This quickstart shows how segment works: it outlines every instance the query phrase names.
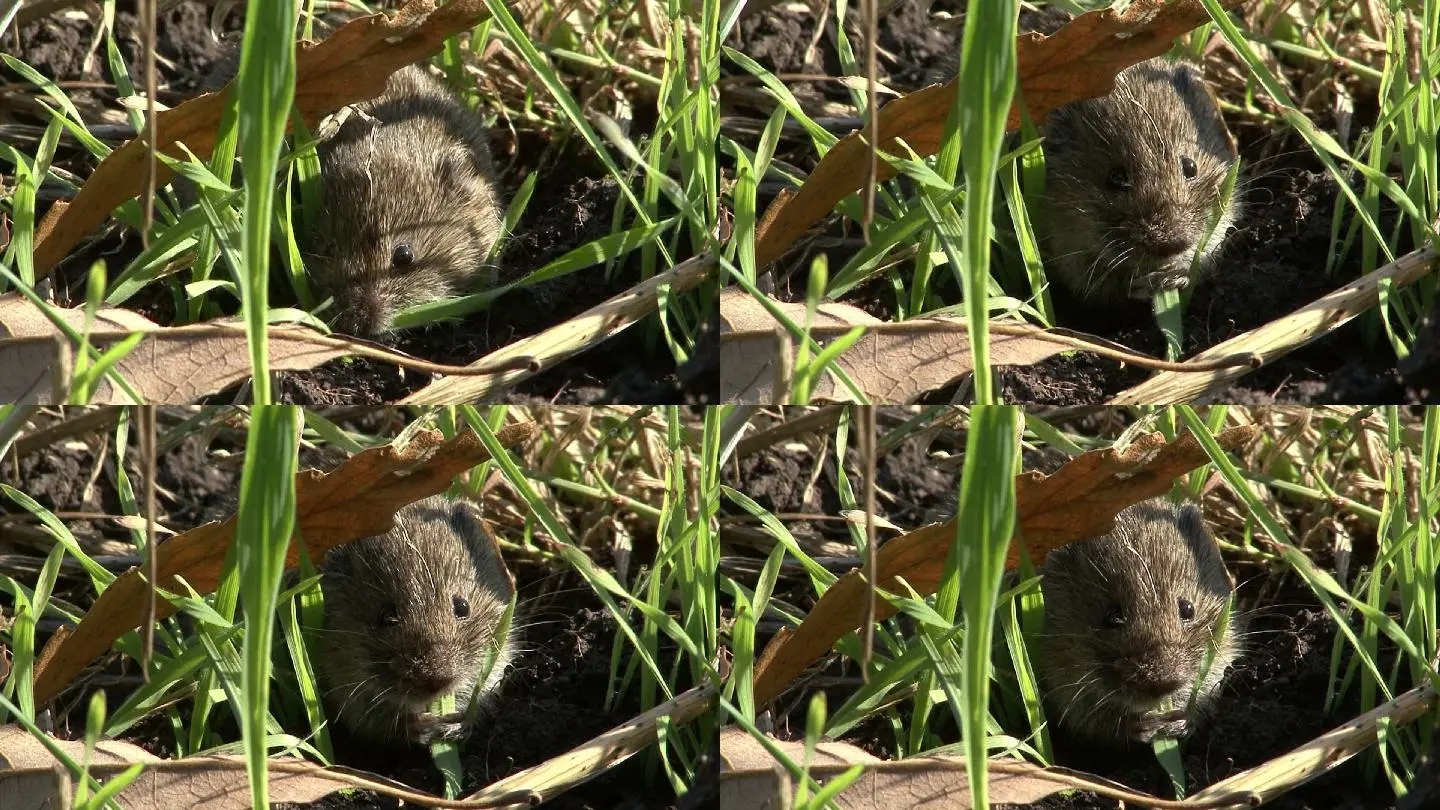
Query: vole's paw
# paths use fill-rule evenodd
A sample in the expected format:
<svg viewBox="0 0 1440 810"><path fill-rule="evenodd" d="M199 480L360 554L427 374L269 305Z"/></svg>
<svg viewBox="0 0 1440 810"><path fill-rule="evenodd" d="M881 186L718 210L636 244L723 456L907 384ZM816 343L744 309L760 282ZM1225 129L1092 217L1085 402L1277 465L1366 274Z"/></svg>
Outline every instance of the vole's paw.
<svg viewBox="0 0 1440 810"><path fill-rule="evenodd" d="M1146 274L1132 279L1129 293L1131 298L1142 300L1153 298L1158 292L1175 289L1183 289L1189 285L1191 279L1187 274L1170 270L1165 270Z"/></svg>
<svg viewBox="0 0 1440 810"><path fill-rule="evenodd" d="M412 739L424 745L430 745L437 742L447 741L452 742L462 740L466 735L466 729L463 723L463 715L459 714L438 715L429 712L412 715L407 722L407 731Z"/></svg>
<svg viewBox="0 0 1440 810"><path fill-rule="evenodd" d="M1127 720L1127 729L1133 739L1148 745L1158 738L1184 738L1189 732L1189 719L1182 709L1166 712L1152 712L1132 717Z"/></svg>

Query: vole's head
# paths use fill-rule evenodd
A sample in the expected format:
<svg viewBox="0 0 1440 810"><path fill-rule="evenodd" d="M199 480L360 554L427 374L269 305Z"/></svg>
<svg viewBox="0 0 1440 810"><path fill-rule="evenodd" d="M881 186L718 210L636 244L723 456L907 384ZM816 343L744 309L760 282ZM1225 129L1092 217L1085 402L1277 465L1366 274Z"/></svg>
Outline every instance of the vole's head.
<svg viewBox="0 0 1440 810"><path fill-rule="evenodd" d="M324 652L337 702L356 701L388 704L405 711L421 711L438 697L454 692L462 712L469 701L488 654L497 656L488 681L479 685L482 692L496 684L510 657L510 639L499 636L501 620L513 594L512 581L471 504L433 497L402 509L391 532L336 549L325 560L322 583L325 600Z"/></svg>
<svg viewBox="0 0 1440 810"><path fill-rule="evenodd" d="M1217 626L1227 609L1233 583L1196 506L1176 507L1162 500L1152 500L1130 507L1118 515L1111 535L1068 545L1051 553L1041 568L1045 610L1044 644L1052 687L1067 690L1080 701L1112 706L1111 714L1152 712L1169 700L1171 709L1183 709L1202 667ZM1226 638L1211 667L1216 682L1233 655L1233 643Z"/></svg>
<svg viewBox="0 0 1440 810"><path fill-rule="evenodd" d="M1115 90L1105 97L1078 102L1055 111L1045 127L1047 253L1062 278L1080 297L1099 301L1150 297L1159 289L1184 287L1215 256L1235 218L1235 204L1222 204L1222 186L1237 157L1233 140L1220 117L1214 97L1197 69L1188 64L1153 60L1130 67L1117 76ZM1204 238L1211 216L1219 216L1209 238Z"/></svg>
<svg viewBox="0 0 1440 810"><path fill-rule="evenodd" d="M395 103L374 108L374 121L349 120L333 140L322 145L322 210L318 222L308 231L306 264L322 294L333 294L337 306L334 321L336 330L368 338L391 331L395 315L405 308L471 292L493 280L493 271L486 261L503 228L499 203L489 176L489 158L475 142L461 139L474 134L446 119L424 113L426 106L445 103L432 98L409 99L400 111Z"/></svg>

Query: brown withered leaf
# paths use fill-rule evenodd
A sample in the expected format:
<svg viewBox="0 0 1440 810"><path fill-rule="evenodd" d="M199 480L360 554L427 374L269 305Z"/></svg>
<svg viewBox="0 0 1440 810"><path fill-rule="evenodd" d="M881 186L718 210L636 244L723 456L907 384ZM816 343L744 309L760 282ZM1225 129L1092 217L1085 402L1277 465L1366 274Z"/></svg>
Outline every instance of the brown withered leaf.
<svg viewBox="0 0 1440 810"><path fill-rule="evenodd" d="M188 403L252 376L246 333L239 323L211 323L165 328L130 310L113 307L97 308L89 336L91 344L102 351L137 332L146 335L140 343L113 366L143 403ZM55 404L67 401L75 364L75 347L43 312L18 293L0 295L0 367L7 372L0 380L0 401ZM290 371L304 370L353 353L344 342L300 325L276 325L269 328L269 362L271 370ZM130 404L133 398L107 378L99 380L87 401L92 404ZM86 325L84 309L60 309L57 314L74 330L82 333Z"/></svg>
<svg viewBox="0 0 1440 810"><path fill-rule="evenodd" d="M181 806L193 810L243 810L252 806L250 786L243 756L207 756L173 760L160 759L134 744L116 740L99 740L90 753L88 774L103 784L135 764L145 764L145 770L117 795L121 803L132 810L164 810ZM69 808L74 792L74 782L47 746L19 725L0 726L0 806L7 808ZM353 785L353 780L334 777L319 765L294 761L285 763L288 772L271 773L269 780L271 800L290 803L309 803ZM45 742L62 750L78 762L86 757L84 741L52 739Z"/></svg>
<svg viewBox="0 0 1440 810"><path fill-rule="evenodd" d="M965 757L938 755L891 761L882 760L849 743L824 741L817 743L808 762L808 774L822 785L857 765L864 766L866 772L836 798L838 806L851 810L883 810L900 807L922 810L971 810L972 804ZM720 758L721 807L789 809L796 794L788 772L760 741L736 726L721 729ZM1074 778L1052 774L1039 766L1019 761L990 763L989 798L995 804L1028 804L1074 786ZM807 760L804 742L769 740L795 762Z"/></svg>
<svg viewBox="0 0 1440 810"><path fill-rule="evenodd" d="M296 475L296 533L314 560L335 546L390 530L396 510L421 498L444 491L455 475L491 458L478 436L468 430L447 441L438 430L419 431L407 445L392 444L359 452L330 473L307 469ZM138 566L123 574L101 593L78 626L70 633L57 633L46 645L36 665L35 694L37 703L47 703L123 634L140 626L145 614L150 588ZM184 592L177 577L202 594L215 589L234 536L236 518L205 524L158 544L158 586L171 591ZM503 446L512 447L532 439L539 431L534 422L509 425L496 433ZM292 541L286 560L287 570L298 565L301 547ZM175 611L167 600L156 601L156 618L165 618Z"/></svg>
<svg viewBox="0 0 1440 810"><path fill-rule="evenodd" d="M1021 98L1033 121L1043 121L1050 111L1069 102L1105 95L1113 89L1115 76L1125 68L1168 51L1174 39L1210 20L1200 0L1136 0L1122 16L1109 9L1083 14L1049 37L1031 33L1017 40L1017 100L1010 113L1007 129L1017 129L1022 119L1019 107ZM768 207L759 227L756 254L757 265L763 267L784 254L807 229L830 213L845 196L860 189L867 174L869 147L858 130L836 142L796 192L782 192ZM901 140L922 157L938 152L950 106L956 92L953 81L914 92L879 109L879 151L902 156ZM879 182L895 174L883 160L877 165ZM1226 8L1237 6L1242 0L1220 0Z"/></svg>
<svg viewBox="0 0 1440 810"><path fill-rule="evenodd" d="M972 372L974 365L966 318L930 317L898 322L880 321L857 307L827 301L817 307L808 333L823 347L858 326L867 331L833 363L873 402L911 402L928 392L937 390ZM721 291L721 398L728 401L768 403L775 401L775 366L781 343L775 332L783 328L760 301L736 287ZM1099 338L1068 331L1062 333L1023 323L990 323L989 354L991 365L1031 365L1065 351L1083 350L1142 366L1161 362ZM850 389L829 373L815 381L810 393L815 400L854 401ZM768 301L798 323L805 324L806 304ZM790 352L798 351L792 341Z"/></svg>
<svg viewBox="0 0 1440 810"><path fill-rule="evenodd" d="M294 107L312 129L326 115L348 104L377 97L384 90L388 77L398 69L438 52L447 38L474 27L489 16L485 0L452 0L437 8L434 0L411 0L391 15L379 14L354 19L319 44L302 43L296 57L297 78ZM142 194L148 153L144 134L115 149L100 163L68 206L56 206L38 227L34 259L37 274L46 274L88 233L103 222L117 206ZM226 103L225 90L199 96L156 115L156 148L160 152L183 161L182 142L203 159L210 155ZM156 163L157 184L165 184L173 174L163 163Z"/></svg>
<svg viewBox="0 0 1440 810"><path fill-rule="evenodd" d="M1112 530L1115 515L1127 506L1169 491L1173 480L1210 460L1194 436L1187 432L1168 444L1159 432L1142 436L1122 450L1110 448L1083 453L1049 476L1032 471L1016 476L1016 536L1007 552L1006 568L1018 567L1022 541L1037 565L1050 550L1071 541L1094 538ZM770 700L839 639L866 621L868 585L860 568L840 577L822 596L795 630L783 629L767 645L756 668L754 686L757 705ZM901 593L900 578L922 596L936 592L948 552L956 533L955 519L945 523L928 526L889 541L878 549L877 560L879 588ZM1228 428L1214 437L1227 452L1242 449L1260 435L1257 425ZM876 620L887 618L895 611L882 599L876 603Z"/></svg>

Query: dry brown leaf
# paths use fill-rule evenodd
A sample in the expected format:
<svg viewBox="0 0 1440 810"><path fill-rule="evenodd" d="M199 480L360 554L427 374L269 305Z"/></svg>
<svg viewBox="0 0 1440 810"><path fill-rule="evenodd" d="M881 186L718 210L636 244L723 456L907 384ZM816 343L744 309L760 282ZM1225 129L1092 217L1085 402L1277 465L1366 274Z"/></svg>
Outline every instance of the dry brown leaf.
<svg viewBox="0 0 1440 810"><path fill-rule="evenodd" d="M170 810L181 807L191 810L227 810L253 807L245 759L239 756L195 756L177 760L159 759L138 746L122 741L105 740L97 742L90 761L89 774L102 784L140 762L146 767L118 796L122 805L133 810ZM18 725L0 726L0 808L7 810L64 810L72 805L75 786L67 771L42 742ZM353 770L333 771L316 764L293 759L273 759L267 764L270 795L274 802L300 804L311 803L337 791L360 787L413 804L453 807L464 805L413 791L382 777ZM83 760L84 742L49 739L45 742L64 750L72 759Z"/></svg>
<svg viewBox="0 0 1440 810"><path fill-rule="evenodd" d="M382 533L391 529L395 512L406 504L446 490L454 476L491 458L478 436L468 430L447 441L438 430L418 431L408 445L393 444L360 452L329 473L306 469L295 476L297 532L313 560L322 557L330 548L363 537ZM77 627L71 632L57 632L43 650L35 667L35 698L38 705L50 701L120 636L142 624L149 601L149 585L143 578L142 568L128 570L103 591ZM234 538L235 518L205 524L158 544L158 586L174 592L184 592L178 577L201 594L209 593L218 583L225 557ZM539 430L533 422L507 426L496 434L503 446L510 447L529 441ZM155 602L156 617L162 619L175 612L168 600ZM301 548L293 542L287 555L286 568L297 567Z"/></svg>
<svg viewBox="0 0 1440 810"><path fill-rule="evenodd" d="M193 810L248 810L252 801L244 759L237 756L198 757L181 760L161 760L138 746L122 741L104 740L96 743L90 762L89 774L102 784L136 763L146 763L146 769L118 795L119 801L130 810L170 810L181 806ZM55 807L57 798L67 807L75 785L44 744L19 725L0 726L0 807L17 810ZM270 794L273 801L301 803L312 802L351 785L349 780L341 781L327 775L323 768L311 765L308 773L273 773L270 778ZM78 761L84 757L84 742L51 739L49 744L57 746ZM17 795L7 791L18 789L26 792Z"/></svg>
<svg viewBox="0 0 1440 810"><path fill-rule="evenodd" d="M1074 101L1104 95L1113 89L1115 75L1125 68L1168 51L1174 39L1211 19L1199 0L1136 0L1123 15L1107 10L1083 14L1049 37L1029 33L1017 39L1017 92L1006 129L1017 129L1021 120L1019 104L1022 98L1033 121L1042 121L1052 109ZM858 130L837 142L795 192L782 192L767 209L758 232L755 261L762 268L780 256L809 228L831 212L845 196L860 189L867 174L869 147ZM894 155L906 154L897 141L901 140L922 157L937 153L955 90L953 81L916 91L879 109L879 150ZM895 174L883 160L877 167L880 182ZM1226 8L1237 6L1243 0L1220 0Z"/></svg>
<svg viewBox="0 0 1440 810"><path fill-rule="evenodd" d="M896 323L881 321L855 307L829 301L818 306L809 333L822 347L860 325L868 329L833 365L844 371L871 402L910 402L926 392L941 388L974 370L965 319L925 318ZM723 400L766 403L774 401L775 365L780 346L775 331L782 328L761 303L741 289L731 287L721 292L721 395ZM990 358L997 365L1029 365L1074 347L1045 339L1041 328L1017 323L1020 334L991 333ZM853 393L833 375L828 373L815 381L811 394L816 400L853 401ZM771 302L797 323L805 323L806 304Z"/></svg>
<svg viewBox="0 0 1440 810"><path fill-rule="evenodd" d="M327 114L349 104L377 97L384 90L388 77L398 69L438 52L447 38L474 27L489 16L485 0L452 0L437 9L434 0L411 0L391 15L377 14L352 20L319 44L302 43L296 57L297 78L294 107L312 129ZM53 208L37 229L34 259L37 274L46 274L87 234L102 223L116 207L142 194L148 153L144 134L115 149L99 164L69 205ZM178 145L182 142L202 160L210 155L225 105L225 91L200 95L156 116L156 150L179 160L187 158ZM163 163L156 163L156 183L165 184L173 174Z"/></svg>
<svg viewBox="0 0 1440 810"><path fill-rule="evenodd" d="M69 810L73 805L73 786L64 767L57 763L52 767L28 769L11 773L0 768L0 807L17 810Z"/></svg>
<svg viewBox="0 0 1440 810"><path fill-rule="evenodd" d="M1050 476L1031 471L1016 477L1016 536L1007 553L1006 568L1017 567L1022 541L1036 564L1052 549L1067 542L1100 536L1113 528L1114 516L1128 505L1168 492L1174 479L1210 460L1192 434L1186 433L1170 444L1157 432L1139 438L1128 447L1090 451L1074 458ZM754 680L756 704L768 702L846 633L859 628L867 617L869 584L859 568L839 578L821 597L796 629L783 628L767 645L756 668ZM898 580L902 579L922 597L936 591L956 529L954 519L945 523L928 526L889 541L878 549L877 570L880 589L905 593ZM1231 452L1247 445L1261 433L1252 425L1227 429L1214 437L1224 449ZM887 601L876 602L876 621L895 613Z"/></svg>
<svg viewBox="0 0 1440 810"><path fill-rule="evenodd" d="M920 810L970 810L972 806L965 757L938 755L888 761L879 759L847 743L819 741L809 761L808 774L822 785L856 765L864 765L865 773L835 798L836 806L850 810L888 810L893 807ZM720 807L789 809L796 791L790 773L761 742L743 730L733 726L720 730ZM1030 763L1011 760L989 761L989 798L992 804L1029 804L1064 790L1083 788L1130 801L1152 800L1148 796L1122 791L1071 772L1054 772ZM780 749L794 763L807 761L803 742L772 740L768 743Z"/></svg>
<svg viewBox="0 0 1440 810"><path fill-rule="evenodd" d="M513 367L505 371L439 380L407 396L401 404L448 404L488 400L526 379L616 335L656 310L662 297L677 295L701 284L712 276L716 265L713 256L703 255L682 262L669 270L658 274L564 322L535 335L508 345L471 364L471 368ZM518 367L525 362L532 363L527 369Z"/></svg>
<svg viewBox="0 0 1440 810"><path fill-rule="evenodd" d="M1198 366L1193 370L1181 369L1162 372L1112 398L1108 404L1165 404L1190 401L1198 397L1222 392L1237 379L1262 364L1273 361L1328 334L1378 304L1381 284L1393 284L1395 289L1403 288L1434 271L1438 252L1428 244L1280 318L1200 352L1184 364ZM1213 360L1235 354L1252 354L1261 360L1253 367L1197 368Z"/></svg>
<svg viewBox="0 0 1440 810"><path fill-rule="evenodd" d="M251 369L246 334L242 325L213 323L179 327L163 327L127 309L107 307L97 310L90 336L92 344L102 350L137 332L147 335L135 349L118 361L115 368L143 403L188 403L250 377ZM6 371L0 378L0 401L49 405L67 401L75 360L75 348L40 309L17 293L0 296L0 367ZM301 371L353 353L344 341L329 338L303 326L271 326L269 332L270 367L274 370ZM133 404L125 390L102 378L88 400L92 404ZM83 309L62 309L57 312L75 331L83 332L86 318Z"/></svg>

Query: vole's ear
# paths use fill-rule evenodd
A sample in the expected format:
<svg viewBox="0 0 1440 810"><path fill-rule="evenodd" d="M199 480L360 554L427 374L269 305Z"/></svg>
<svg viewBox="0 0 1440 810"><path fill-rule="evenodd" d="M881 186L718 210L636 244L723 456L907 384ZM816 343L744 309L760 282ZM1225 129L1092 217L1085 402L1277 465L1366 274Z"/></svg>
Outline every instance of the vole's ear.
<svg viewBox="0 0 1440 810"><path fill-rule="evenodd" d="M449 518L452 527L463 536L470 537L482 536L485 532L482 522L482 516L479 507L468 499L458 498L450 502L451 507Z"/></svg>
<svg viewBox="0 0 1440 810"><path fill-rule="evenodd" d="M1189 502L1180 506L1178 518L1178 525L1181 532L1187 539L1202 540L1207 538L1208 534L1204 524L1203 514L1197 506Z"/></svg>

